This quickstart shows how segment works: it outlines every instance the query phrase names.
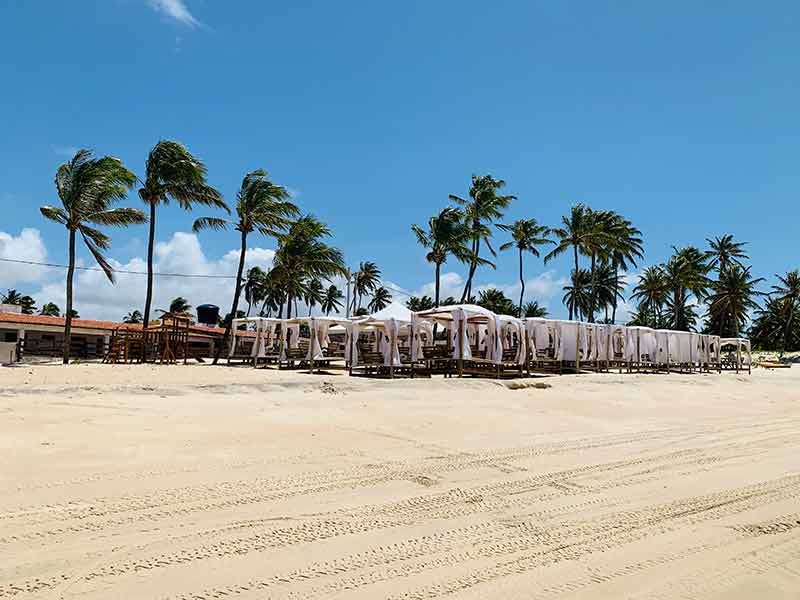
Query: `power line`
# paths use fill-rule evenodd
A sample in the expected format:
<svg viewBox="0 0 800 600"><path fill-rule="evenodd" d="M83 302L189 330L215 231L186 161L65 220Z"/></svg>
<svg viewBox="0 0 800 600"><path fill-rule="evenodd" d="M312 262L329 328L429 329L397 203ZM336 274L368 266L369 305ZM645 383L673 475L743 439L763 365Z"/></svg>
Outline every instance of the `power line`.
<svg viewBox="0 0 800 600"><path fill-rule="evenodd" d="M236 276L224 275L202 274L168 273L154 272L153 275L159 277L201 278L218 279L236 279ZM68 265L16 259L0 258L0 261L14 263L49 267L67 269ZM136 271L120 269L112 269L113 273L140 275L147 275L147 272ZM75 266L75 269L86 271L104 271L99 267L91 267Z"/></svg>

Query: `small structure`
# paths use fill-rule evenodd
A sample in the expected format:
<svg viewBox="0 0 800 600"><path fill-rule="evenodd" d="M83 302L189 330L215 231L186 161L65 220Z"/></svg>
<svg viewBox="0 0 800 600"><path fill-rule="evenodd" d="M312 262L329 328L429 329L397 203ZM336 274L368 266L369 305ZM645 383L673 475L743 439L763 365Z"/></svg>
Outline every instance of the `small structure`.
<svg viewBox="0 0 800 600"><path fill-rule="evenodd" d="M737 338L722 338L719 340L720 352L726 353L720 361L720 369L733 370L737 373L741 370L747 370L748 374L751 373L752 354L751 351L751 343L749 339Z"/></svg>

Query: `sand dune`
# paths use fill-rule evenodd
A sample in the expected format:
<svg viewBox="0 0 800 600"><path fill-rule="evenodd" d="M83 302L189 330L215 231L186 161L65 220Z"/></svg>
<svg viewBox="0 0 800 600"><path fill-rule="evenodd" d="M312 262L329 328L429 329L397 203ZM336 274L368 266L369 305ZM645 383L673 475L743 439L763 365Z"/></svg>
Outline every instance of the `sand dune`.
<svg viewBox="0 0 800 600"><path fill-rule="evenodd" d="M723 599L800 598L800 369L739 375L588 375L536 379L552 387L512 389L494 381L456 380L373 381L339 376L204 366L48 366L0 368L0 598L254 599L259 598L548 598Z"/></svg>

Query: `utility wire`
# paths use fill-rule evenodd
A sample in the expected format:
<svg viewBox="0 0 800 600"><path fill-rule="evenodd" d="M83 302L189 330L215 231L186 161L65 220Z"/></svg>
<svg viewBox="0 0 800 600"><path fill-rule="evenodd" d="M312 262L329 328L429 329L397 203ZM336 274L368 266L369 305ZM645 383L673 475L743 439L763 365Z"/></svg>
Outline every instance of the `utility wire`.
<svg viewBox="0 0 800 600"><path fill-rule="evenodd" d="M170 273L153 272L153 276L166 277L199 278L226 279L236 279L236 276L226 275L200 274ZM0 261L20 264L24 264L66 269L69 267L67 265L15 259L4 258L0 258ZM147 272L116 269L111 269L115 273L141 275L147 275ZM99 267L91 267L75 266L75 269L86 271L104 271Z"/></svg>

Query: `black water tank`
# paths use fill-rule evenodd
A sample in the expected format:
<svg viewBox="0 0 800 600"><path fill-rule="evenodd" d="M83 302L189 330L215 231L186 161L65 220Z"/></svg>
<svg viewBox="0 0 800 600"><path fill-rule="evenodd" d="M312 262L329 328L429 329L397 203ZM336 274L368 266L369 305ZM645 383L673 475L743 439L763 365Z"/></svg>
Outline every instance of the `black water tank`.
<svg viewBox="0 0 800 600"><path fill-rule="evenodd" d="M198 322L206 325L217 326L219 321L219 306L208 304L204 304L196 307Z"/></svg>

